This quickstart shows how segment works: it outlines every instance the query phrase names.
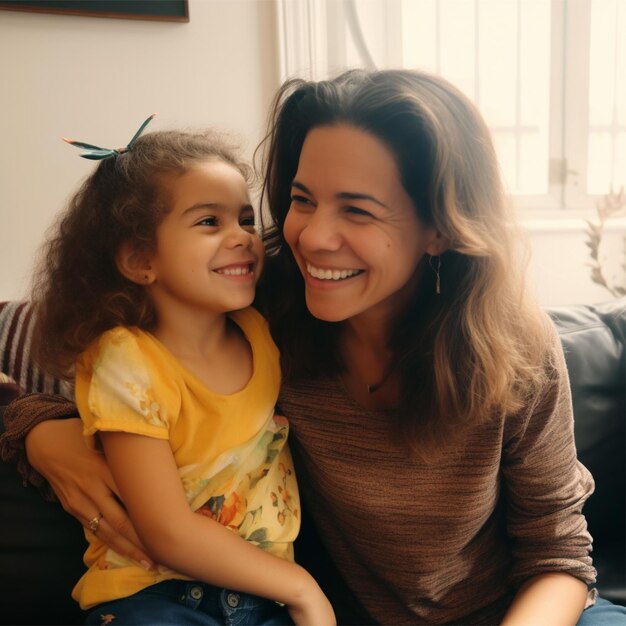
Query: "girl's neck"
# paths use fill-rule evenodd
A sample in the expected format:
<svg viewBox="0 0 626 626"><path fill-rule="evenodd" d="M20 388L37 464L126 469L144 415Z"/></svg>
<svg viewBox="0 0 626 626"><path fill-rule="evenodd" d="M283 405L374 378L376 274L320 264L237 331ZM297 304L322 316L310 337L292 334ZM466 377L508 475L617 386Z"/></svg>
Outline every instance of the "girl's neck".
<svg viewBox="0 0 626 626"><path fill-rule="evenodd" d="M194 311L172 307L167 307L157 311L157 325L152 333L178 358L188 357L195 358L200 356L214 353L224 341L227 335L227 315L220 313L212 313L201 310Z"/></svg>
<svg viewBox="0 0 626 626"><path fill-rule="evenodd" d="M168 307L166 312L157 310L158 322L153 334L184 367L213 392L222 395L230 395L244 389L251 379L253 372L253 360L252 349L243 333L235 323L231 322L225 313L215 314L202 310L196 312L185 309L181 312L174 307Z"/></svg>

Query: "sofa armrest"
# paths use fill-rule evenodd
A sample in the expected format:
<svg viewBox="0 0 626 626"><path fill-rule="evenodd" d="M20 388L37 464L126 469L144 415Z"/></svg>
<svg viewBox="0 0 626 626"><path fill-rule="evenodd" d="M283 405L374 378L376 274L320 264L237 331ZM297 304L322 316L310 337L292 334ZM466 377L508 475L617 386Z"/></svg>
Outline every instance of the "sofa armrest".
<svg viewBox="0 0 626 626"><path fill-rule="evenodd" d="M625 562L626 496L626 297L598 306L584 305L552 308L548 310L557 328L563 347L571 384L575 436L579 460L592 472L597 487L583 509L594 541L593 557L598 573L598 588L601 594L612 601L626 604L626 566Z"/></svg>

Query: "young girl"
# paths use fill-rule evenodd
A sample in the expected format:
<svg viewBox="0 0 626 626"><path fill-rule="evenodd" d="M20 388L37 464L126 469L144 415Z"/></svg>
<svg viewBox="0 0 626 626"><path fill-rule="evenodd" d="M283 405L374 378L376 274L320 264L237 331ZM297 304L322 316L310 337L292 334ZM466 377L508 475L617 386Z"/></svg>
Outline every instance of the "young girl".
<svg viewBox="0 0 626 626"><path fill-rule="evenodd" d="M245 177L248 171L215 134L166 131L139 136L149 117L126 148L112 151L73 141L100 164L72 199L44 253L34 292L39 313L35 339L38 357L51 370L67 376L75 364L76 398L88 443L102 450L142 544L160 565L136 562L108 548L97 536L104 517L97 509L85 521L89 546L84 558L89 568L72 592L91 624L218 623L285 624L333 623L332 608L312 577L293 561L293 543L300 525L298 492L287 443L288 424L273 413L280 383L278 353L262 317L251 307L264 256Z"/></svg>

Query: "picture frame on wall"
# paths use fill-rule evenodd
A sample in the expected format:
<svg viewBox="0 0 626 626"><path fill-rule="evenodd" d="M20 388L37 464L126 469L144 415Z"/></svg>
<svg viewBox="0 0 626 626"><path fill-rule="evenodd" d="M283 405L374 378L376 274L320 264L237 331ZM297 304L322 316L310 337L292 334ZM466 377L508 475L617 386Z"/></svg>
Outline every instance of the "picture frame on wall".
<svg viewBox="0 0 626 626"><path fill-rule="evenodd" d="M0 10L60 14L67 15L160 21L189 22L188 0L0 0Z"/></svg>

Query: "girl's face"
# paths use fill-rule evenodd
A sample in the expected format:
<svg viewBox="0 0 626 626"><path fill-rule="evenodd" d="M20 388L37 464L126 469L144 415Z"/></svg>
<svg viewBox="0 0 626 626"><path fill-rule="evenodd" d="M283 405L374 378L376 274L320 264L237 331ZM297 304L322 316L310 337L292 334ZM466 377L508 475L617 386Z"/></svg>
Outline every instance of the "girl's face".
<svg viewBox="0 0 626 626"><path fill-rule="evenodd" d="M183 307L204 312L223 313L243 308L251 304L255 293L255 286L262 268L264 253L263 245L254 227L255 217L250 201L247 184L239 171L231 165L219 160L207 160L191 167L182 175L165 177L164 182L170 194L171 210L157 229L156 250L150 259L150 292L158 311L161 305Z"/></svg>
<svg viewBox="0 0 626 626"><path fill-rule="evenodd" d="M373 135L350 125L342 124L311 129L304 142L295 178L292 184L292 200L284 225L284 234L304 278L307 307L315 317L328 321L340 321L361 316L387 323L403 310L416 288L422 267L421 261L425 253L436 255L442 251L442 239L433 227L424 225L418 218L413 203L401 183L393 153Z"/></svg>

